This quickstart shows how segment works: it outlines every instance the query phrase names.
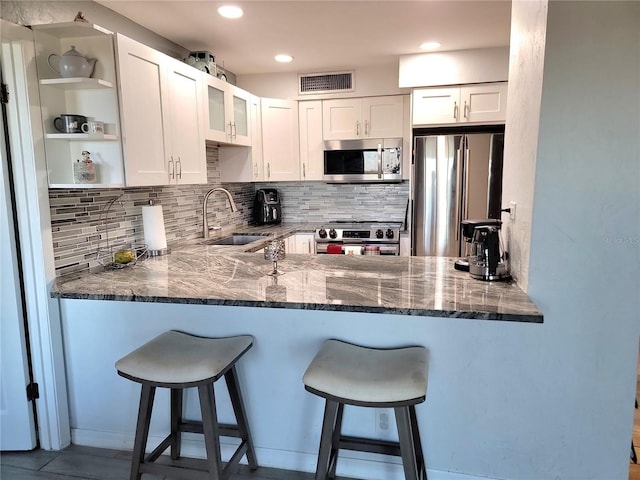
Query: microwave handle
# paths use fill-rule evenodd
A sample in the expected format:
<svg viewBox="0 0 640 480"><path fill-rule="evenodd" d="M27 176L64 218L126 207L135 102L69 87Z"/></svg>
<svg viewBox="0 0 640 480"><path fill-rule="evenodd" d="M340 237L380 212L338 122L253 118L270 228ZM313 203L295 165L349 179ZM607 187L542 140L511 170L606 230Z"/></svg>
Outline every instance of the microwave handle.
<svg viewBox="0 0 640 480"><path fill-rule="evenodd" d="M377 147L378 161L378 178L381 179L382 177L382 144L378 143Z"/></svg>

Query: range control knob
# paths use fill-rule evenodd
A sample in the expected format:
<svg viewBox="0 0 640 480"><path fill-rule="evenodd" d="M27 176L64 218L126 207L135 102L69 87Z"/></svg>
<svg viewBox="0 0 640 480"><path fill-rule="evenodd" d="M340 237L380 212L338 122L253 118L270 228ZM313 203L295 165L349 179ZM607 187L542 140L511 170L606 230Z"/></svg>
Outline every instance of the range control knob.
<svg viewBox="0 0 640 480"><path fill-rule="evenodd" d="M391 229L387 229L386 233L386 237L390 239L394 238L394 231Z"/></svg>
<svg viewBox="0 0 640 480"><path fill-rule="evenodd" d="M318 231L318 236L321 238L325 238L327 237L327 233L325 229L324 228L320 228Z"/></svg>
<svg viewBox="0 0 640 480"><path fill-rule="evenodd" d="M337 233L335 229L333 229L333 228L329 230L329 234L330 238L335 239L337 237Z"/></svg>
<svg viewBox="0 0 640 480"><path fill-rule="evenodd" d="M378 229L375 234L376 236L376 238L381 239L384 237L384 233L382 229Z"/></svg>

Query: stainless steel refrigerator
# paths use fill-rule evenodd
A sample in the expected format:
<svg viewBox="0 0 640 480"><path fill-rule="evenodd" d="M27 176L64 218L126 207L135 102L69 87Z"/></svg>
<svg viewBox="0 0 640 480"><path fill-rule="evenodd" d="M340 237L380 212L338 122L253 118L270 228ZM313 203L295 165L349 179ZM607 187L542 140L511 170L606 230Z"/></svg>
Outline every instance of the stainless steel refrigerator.
<svg viewBox="0 0 640 480"><path fill-rule="evenodd" d="M484 127L466 130L432 131L414 130L413 191L412 254L420 256L431 255L459 257L464 251L460 222L466 219L500 218L501 209L504 126Z"/></svg>

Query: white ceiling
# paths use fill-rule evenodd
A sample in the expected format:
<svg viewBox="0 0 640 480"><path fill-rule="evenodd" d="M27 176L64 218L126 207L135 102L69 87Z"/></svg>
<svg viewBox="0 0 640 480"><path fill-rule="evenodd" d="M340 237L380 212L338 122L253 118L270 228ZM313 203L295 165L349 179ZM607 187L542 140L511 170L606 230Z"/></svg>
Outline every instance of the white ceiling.
<svg viewBox="0 0 640 480"><path fill-rule="evenodd" d="M218 63L237 75L260 73L283 72L311 73L397 63L399 54L421 53L418 44L428 41L438 41L442 43L441 51L509 45L511 3L507 0L489 1L478 0L466 1L395 0L375 1L288 0L282 1L254 0L245 1L181 0L96 0L101 4L191 51L205 50L214 54ZM244 17L235 20L225 19L218 15L217 7L224 4L234 4L243 7ZM291 64L277 64L272 57L279 53L287 53L295 57Z"/></svg>

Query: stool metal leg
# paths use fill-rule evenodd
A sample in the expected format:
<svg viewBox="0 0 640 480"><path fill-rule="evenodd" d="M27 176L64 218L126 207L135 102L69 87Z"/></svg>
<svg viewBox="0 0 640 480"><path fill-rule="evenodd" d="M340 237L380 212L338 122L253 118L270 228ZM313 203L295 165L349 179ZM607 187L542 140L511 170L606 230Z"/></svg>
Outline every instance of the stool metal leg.
<svg viewBox="0 0 640 480"><path fill-rule="evenodd" d="M249 466L251 470L256 470L258 466L257 460L246 414L244 403L239 385L235 364L225 375L225 379L229 393L232 405L242 440L246 443L246 455Z"/></svg>
<svg viewBox="0 0 640 480"><path fill-rule="evenodd" d="M140 472L140 466L144 461L146 447L149 430L152 411L155 392L155 388L142 382L142 385L136 429L131 470L130 480L140 480L142 476Z"/></svg>
<svg viewBox="0 0 640 480"><path fill-rule="evenodd" d="M180 425L182 422L183 400L183 389L171 389L171 433L172 437L171 444L171 459L176 460L180 457L181 445L181 438Z"/></svg>
<svg viewBox="0 0 640 480"><path fill-rule="evenodd" d="M409 407L397 407L394 408L399 437L400 449L405 475L406 480L419 480L418 468L416 454L416 447L413 430L410 418Z"/></svg>
<svg viewBox="0 0 640 480"><path fill-rule="evenodd" d="M415 407L415 405L408 406L409 410L411 428L412 432L414 441L416 456L418 464L418 476L424 480L427 480L426 464L425 464L423 451L421 439L419 431Z"/></svg>
<svg viewBox="0 0 640 480"><path fill-rule="evenodd" d="M344 404L340 403L339 402L338 409L332 437L332 446L329 459L330 463L330 469L328 477L330 479L336 479L336 471L340 447L341 431L344 409Z"/></svg>
<svg viewBox="0 0 640 480"><path fill-rule="evenodd" d="M222 464L219 437L219 430L217 418L213 385L212 383L198 386L204 436L207 455L207 462L210 480L222 480Z"/></svg>
<svg viewBox="0 0 640 480"><path fill-rule="evenodd" d="M337 418L339 403L328 399L327 398L325 406L323 423L319 451L315 480L327 480L330 466L330 457L332 446L333 433L335 429Z"/></svg>

